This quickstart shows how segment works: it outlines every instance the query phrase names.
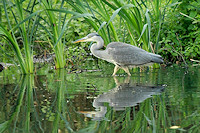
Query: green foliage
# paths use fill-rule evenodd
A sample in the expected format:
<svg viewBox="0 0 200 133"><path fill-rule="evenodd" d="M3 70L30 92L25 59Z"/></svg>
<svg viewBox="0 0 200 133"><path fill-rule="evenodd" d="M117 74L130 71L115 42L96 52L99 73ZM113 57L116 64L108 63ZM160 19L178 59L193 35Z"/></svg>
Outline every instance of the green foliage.
<svg viewBox="0 0 200 133"><path fill-rule="evenodd" d="M181 61L185 60L189 61L189 59L194 59L199 60L200 54L199 49L200 51L199 43L200 45L200 37L199 35L200 31L199 26L200 20L200 16L199 12L200 1L182 1L178 6L170 8L167 13L166 20L163 26L163 30L162 39L161 43L164 51L162 51L164 57L167 57L169 61L173 62L177 61Z"/></svg>
<svg viewBox="0 0 200 133"><path fill-rule="evenodd" d="M68 11L68 10L64 8L64 0L59 4L53 4L53 2L49 2L45 0L41 0L40 3L44 9L49 20L46 20L47 25L49 21L50 30L43 26L41 27L45 28L46 33L48 34L51 40L48 39L51 45L56 56L56 60L55 65L56 63L56 68L64 68L65 64L66 64L65 47L65 41L62 36L66 34L66 29L67 29L70 22L74 19L78 18L91 16L91 15L87 13L83 14L80 14L72 11ZM60 6L60 8L54 8L58 6ZM41 18L44 20L45 20L45 18ZM72 18L71 15L74 15ZM56 13L58 14L60 15L56 15ZM65 13L64 15L62 14ZM42 15L41 17L43 17Z"/></svg>
<svg viewBox="0 0 200 133"><path fill-rule="evenodd" d="M84 36L88 34L88 33L95 32L93 28L89 25L86 23L84 18L79 18L77 19L73 19L70 24L68 28L68 31L66 35L65 36L65 40L67 40L66 45L66 56L68 64L69 64L70 61L73 64L77 65L81 65L85 59L86 57L87 59L87 54L90 53L89 48L89 43L74 44L70 43L73 42L75 40L80 38L80 36Z"/></svg>
<svg viewBox="0 0 200 133"><path fill-rule="evenodd" d="M0 24L0 36L7 41L7 45L11 45L10 46L13 50L18 60L21 69L23 74L32 73L33 73L33 56L31 48L31 46L33 43L35 33L34 33L37 28L37 14L42 11L40 10L36 12L32 13L32 9L33 9L35 5L33 2L32 6L27 5L26 9L29 11L25 12L23 7L24 3L17 0L13 3L11 1L7 1L3 0L3 5L5 13L7 24L6 26ZM21 37L23 42L23 48L25 56L25 58L24 59L23 54L21 51L19 42L17 41L17 37ZM35 17L34 21L32 22L29 20ZM14 19L15 17L14 22L13 21L13 17Z"/></svg>
<svg viewBox="0 0 200 133"><path fill-rule="evenodd" d="M199 46L200 40L199 32L200 15L199 11L200 1L198 0L187 1L173 0L161 0L148 1L146 0L128 1L110 0L112 1L102 0L93 0L89 1L79 0L72 0L52 1L40 0L22 1L18 0L14 1L7 1L3 0L0 4L0 19L1 23L0 27L1 41L1 50L5 53L4 57L10 55L17 58L18 62L23 73L33 73L33 54L43 54L44 49L48 52L55 53L55 60L56 68L63 68L66 63L66 59L77 63L83 60L83 56L82 55L88 52L87 45L79 46L84 48L77 48L73 43L73 47L71 42L76 39L86 35L91 32L98 32L103 37L106 46L110 41L117 41L129 43L140 47L148 51L161 54L165 59L166 62L187 62L191 59L200 60ZM4 52L9 50L12 48L16 55Z"/></svg>
<svg viewBox="0 0 200 133"><path fill-rule="evenodd" d="M152 2L144 2L140 3L132 1L130 2L120 2L116 0L109 2L105 0L92 1L88 2L80 0L73 1L71 0L65 1L70 4L76 11L76 12L83 13L89 13L93 15L93 16L84 19L92 26L94 30L99 32L102 37L104 38L105 44L107 44L112 41L125 41L134 45L139 45L139 43L143 43L142 48L148 51L153 51L157 52L158 44L159 43L154 43L155 45L154 46L150 46L151 34L151 24L154 23L155 28L153 27L155 32L157 32L156 36L159 41L161 24L162 22L162 17L164 13L161 14L161 3L158 1ZM151 10L146 7L150 5L152 5L152 14L156 14L157 18L152 18L154 17L150 15Z"/></svg>
<svg viewBox="0 0 200 133"><path fill-rule="evenodd" d="M70 61L74 64L75 62L76 65L80 65L79 62L83 62L83 60L87 57L87 53L85 49L84 50L84 45L79 45L81 46L73 46L75 47L72 46L68 47L66 52L67 58L68 56L68 61ZM85 48L87 49L86 46Z"/></svg>
<svg viewBox="0 0 200 133"><path fill-rule="evenodd" d="M64 48L64 44L61 39L64 32L68 23L67 19L66 21L66 15L64 21L62 22L61 18L61 14L60 12L58 18L53 11L50 9L53 9L53 3L45 0L41 0L40 3L45 10L46 14L47 15L49 20L46 20L46 22L49 22L51 31L49 31L45 26L45 30L49 33L49 37L51 37L51 40L53 44L51 45L53 49L56 56L56 68L64 68L66 62L65 61ZM62 9L63 5L63 1L60 6L60 9ZM43 18L44 20L46 19L44 18Z"/></svg>

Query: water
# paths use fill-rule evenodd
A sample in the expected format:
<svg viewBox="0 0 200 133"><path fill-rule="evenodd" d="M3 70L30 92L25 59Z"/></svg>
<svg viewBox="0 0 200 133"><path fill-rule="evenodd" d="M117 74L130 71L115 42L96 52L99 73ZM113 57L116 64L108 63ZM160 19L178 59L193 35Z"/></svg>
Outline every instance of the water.
<svg viewBox="0 0 200 133"><path fill-rule="evenodd" d="M27 132L45 133L54 132L82 132L80 133L91 132L140 132L193 132L195 133L200 132L200 81L199 77L200 71L200 67L189 67L188 69L179 67L170 67L158 69L145 69L141 71L139 69L135 69L131 72L133 76L129 77L122 71L119 71L119 75L113 78L111 75L113 70L113 65L102 63L100 68L95 64L88 65L86 69L72 72L69 70L52 70L48 65L37 70L37 75L29 75L23 76L17 73L15 69L5 70L0 73L0 132L14 132L18 133Z"/></svg>

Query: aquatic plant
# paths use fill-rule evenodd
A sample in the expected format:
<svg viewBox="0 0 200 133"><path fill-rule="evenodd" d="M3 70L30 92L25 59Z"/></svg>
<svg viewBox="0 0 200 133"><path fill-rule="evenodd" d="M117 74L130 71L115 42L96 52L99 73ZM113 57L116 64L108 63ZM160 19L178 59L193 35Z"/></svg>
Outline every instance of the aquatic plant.
<svg viewBox="0 0 200 133"><path fill-rule="evenodd" d="M45 23L40 25L46 32L48 34L48 38L47 38L51 46L52 47L56 57L55 64L56 64L56 68L64 68L65 64L66 64L65 45L66 42L64 36L63 36L66 32L70 22L74 19L84 17L90 16L90 14L82 14L67 10L68 9L64 8L64 0L62 0L62 2L58 4L56 4L51 1L52 2L49 2L45 0L40 0L41 7L45 10L46 14L45 16L44 14L40 16ZM54 8L55 5L56 7L59 5L60 7L58 8ZM47 25L51 27L48 29L49 28L43 25ZM46 17L47 15L48 19L47 21Z"/></svg>
<svg viewBox="0 0 200 133"><path fill-rule="evenodd" d="M153 2L143 1L139 3L138 1L132 1L127 3L114 0L111 2L104 0L93 0L89 2L80 0L75 1L69 0L65 1L70 4L77 12L82 13L90 13L94 16L89 17L85 19L93 28L95 31L99 31L99 33L103 38L105 40L105 44L108 44L113 38L115 42L116 41L125 41L125 40L134 45L139 46L148 51L155 52L157 53L159 45L160 33L162 23L164 19L163 17L165 13L164 11L167 6L163 7L163 12L161 12L161 1L157 0ZM149 43L152 41L151 37L152 27L156 30L156 35L156 40L155 44ZM149 7L152 9L150 11Z"/></svg>
<svg viewBox="0 0 200 133"><path fill-rule="evenodd" d="M35 5L35 1L29 1L29 4L26 6L23 2L18 0L14 1L15 2L3 0L3 5L7 23L9 25L4 25L0 24L0 36L4 39L5 39L7 43L6 44L10 46L13 50L17 58L20 67L23 74L32 73L33 73L33 54L31 46L32 46L35 38L35 32L37 29L37 21L38 23L37 14L42 11L41 10L34 12L33 13L33 9ZM20 44L22 41L23 47L24 48L20 48ZM35 17L32 22L31 21L33 17ZM20 42L18 38L22 38ZM13 21L12 17L13 19L14 17L14 23ZM26 8L23 7L27 6L26 7Z"/></svg>
<svg viewBox="0 0 200 133"><path fill-rule="evenodd" d="M161 51L162 51L163 56L165 56L170 62L180 64L178 63L184 62L185 64L187 63L191 63L190 59L199 60L200 54L200 37L199 35L200 31L199 27L200 19L199 10L200 2L198 2L194 0L190 1L185 1L179 2L177 6L171 6L166 12L166 23L163 23L163 29L164 29L161 35L162 40L160 42L162 46L164 46Z"/></svg>
<svg viewBox="0 0 200 133"><path fill-rule="evenodd" d="M61 13L57 19L57 15L52 11L49 9L53 9L53 3L45 0L40 0L42 1L39 1L42 6L42 7L45 11L48 18L48 20L44 18L46 16L41 16L42 19L46 21L46 23L50 26L50 30L46 29L48 28L44 26L43 27L46 31L48 34L51 41L49 41L51 45L55 54L56 58L56 68L64 68L66 61L65 62L64 47L65 49L64 44L61 40L61 38L65 30L66 24L67 26L68 21L64 21L66 20L66 15L62 24L61 22ZM63 1L60 6L61 9L63 5ZM52 41L53 44L51 44Z"/></svg>

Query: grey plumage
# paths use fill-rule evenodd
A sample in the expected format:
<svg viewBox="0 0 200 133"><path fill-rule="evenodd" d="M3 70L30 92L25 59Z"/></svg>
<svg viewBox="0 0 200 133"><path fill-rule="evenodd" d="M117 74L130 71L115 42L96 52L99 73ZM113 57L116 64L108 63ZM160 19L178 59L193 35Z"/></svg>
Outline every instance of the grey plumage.
<svg viewBox="0 0 200 133"><path fill-rule="evenodd" d="M161 56L160 55L151 53L144 50L138 47L128 44L120 42L112 42L109 44L108 44L106 49L104 50L100 50L102 47L103 49L104 41L101 36L96 33L91 33L86 36L86 37L77 40L73 43L81 42L85 42L92 41L98 42L92 45L90 49L93 55L97 57L98 58L105 60L111 63L115 64L115 66L113 76L114 76L119 69L120 68L121 68L129 75L131 75L129 71L129 68L135 66L148 65L154 63L163 63L163 60Z"/></svg>
<svg viewBox="0 0 200 133"><path fill-rule="evenodd" d="M149 63L163 63L162 57L161 56L156 54L150 53L142 49L132 45L124 43L118 42L112 42L107 46L106 50L111 58L119 65L122 66L136 66L143 65Z"/></svg>

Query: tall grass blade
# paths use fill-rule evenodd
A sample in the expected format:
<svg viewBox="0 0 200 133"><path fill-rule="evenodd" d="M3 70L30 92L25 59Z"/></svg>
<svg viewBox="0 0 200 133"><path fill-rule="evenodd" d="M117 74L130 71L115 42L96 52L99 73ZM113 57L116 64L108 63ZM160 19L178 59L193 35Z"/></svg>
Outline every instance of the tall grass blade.
<svg viewBox="0 0 200 133"><path fill-rule="evenodd" d="M27 73L24 60L22 54L18 45L15 38L13 39L12 35L4 28L5 27L0 24L0 36L4 36L2 37L4 38L10 42L11 46L11 47L15 53L19 62L22 72L22 73L26 74L24 73Z"/></svg>
<svg viewBox="0 0 200 133"><path fill-rule="evenodd" d="M68 24L70 20L66 22L62 29L57 41L56 42L54 46L54 48L55 48L62 37L66 29L66 27Z"/></svg>
<svg viewBox="0 0 200 133"><path fill-rule="evenodd" d="M63 13L76 15L80 15L80 13L75 12L63 9L45 9L48 11L53 11Z"/></svg>
<svg viewBox="0 0 200 133"><path fill-rule="evenodd" d="M99 32L104 26L105 25L108 23L104 21L100 26L97 32Z"/></svg>
<svg viewBox="0 0 200 133"><path fill-rule="evenodd" d="M44 10L41 10L37 11L31 14L26 18L19 23L14 27L10 30L15 31L18 27L19 29L19 26L32 18L32 17L37 15L38 13L43 11Z"/></svg>
<svg viewBox="0 0 200 133"><path fill-rule="evenodd" d="M80 14L72 17L72 19L75 19L83 17L90 17L94 15L87 13L83 13L85 14Z"/></svg>
<svg viewBox="0 0 200 133"><path fill-rule="evenodd" d="M150 45L151 33L151 22L148 12L149 12L148 8L145 14L146 20L147 18L148 30L148 34L147 32L148 36L148 46L150 49ZM154 51L152 48L151 51Z"/></svg>
<svg viewBox="0 0 200 133"><path fill-rule="evenodd" d="M108 25L116 16L122 8L118 8L120 9L115 10L113 14L107 24Z"/></svg>
<svg viewBox="0 0 200 133"><path fill-rule="evenodd" d="M145 24L143 27L141 34L138 40L139 41L147 28L148 24Z"/></svg>

